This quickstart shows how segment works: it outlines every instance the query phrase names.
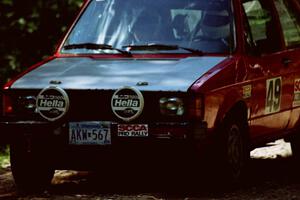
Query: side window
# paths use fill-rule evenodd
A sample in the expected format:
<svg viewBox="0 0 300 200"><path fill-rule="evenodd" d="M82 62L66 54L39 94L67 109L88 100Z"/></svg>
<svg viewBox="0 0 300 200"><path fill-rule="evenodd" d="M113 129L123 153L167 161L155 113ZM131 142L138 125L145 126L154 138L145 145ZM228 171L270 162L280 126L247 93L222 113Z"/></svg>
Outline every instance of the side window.
<svg viewBox="0 0 300 200"><path fill-rule="evenodd" d="M276 31L276 23L275 23L271 13L271 6L264 0L247 0L243 2L244 12L249 25L251 37L247 39L252 38L252 43L256 46L256 50L258 50L262 53L270 53L278 51L281 47L280 42L273 42L275 41L279 41L280 36Z"/></svg>
<svg viewBox="0 0 300 200"><path fill-rule="evenodd" d="M276 8L278 12L280 18L280 22L282 27L283 32L286 46L290 47L292 46L299 45L300 43L300 26L299 17L297 20L298 12L297 14L293 8L292 10L292 5L288 3L292 1L282 0L276 0L275 2Z"/></svg>

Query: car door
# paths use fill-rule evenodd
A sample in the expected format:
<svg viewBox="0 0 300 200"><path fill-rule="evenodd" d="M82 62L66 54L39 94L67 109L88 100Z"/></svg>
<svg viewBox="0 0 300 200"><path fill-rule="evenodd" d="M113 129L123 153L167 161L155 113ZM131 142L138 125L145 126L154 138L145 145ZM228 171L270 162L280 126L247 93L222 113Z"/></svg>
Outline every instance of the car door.
<svg viewBox="0 0 300 200"><path fill-rule="evenodd" d="M282 52L284 48L282 36L277 16L274 12L274 6L271 0L244 0L243 3L244 16L249 29L247 35L248 50L247 48L248 56L245 56L245 61L248 71L248 80L252 88L252 94L250 110L250 137L255 140L273 137L275 137L288 127L291 111L292 95L290 94L293 90L291 86L291 78L292 74L287 67L284 67L282 61L283 57Z"/></svg>
<svg viewBox="0 0 300 200"><path fill-rule="evenodd" d="M300 0L275 0L275 5L280 21L282 32L284 37L285 49L281 54L280 58L282 62L283 68L288 71L290 80L289 81L289 87L293 88L291 94L292 102L291 106L293 107L292 112L288 128L290 129L294 127L298 124L299 120L300 108L300 15L299 17L300 9Z"/></svg>

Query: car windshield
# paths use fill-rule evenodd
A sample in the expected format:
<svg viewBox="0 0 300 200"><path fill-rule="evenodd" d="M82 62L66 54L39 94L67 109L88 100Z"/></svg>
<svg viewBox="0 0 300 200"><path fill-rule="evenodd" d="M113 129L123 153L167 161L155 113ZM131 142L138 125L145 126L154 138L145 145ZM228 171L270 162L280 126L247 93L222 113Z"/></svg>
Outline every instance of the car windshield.
<svg viewBox="0 0 300 200"><path fill-rule="evenodd" d="M230 53L234 48L234 30L231 4L230 0L165 0L161 1L157 0L152 1L146 0L92 0L87 7L67 38L61 51L63 53L89 54L100 53L120 53L116 49L130 50L132 46L132 53L152 53L156 51L160 53L179 53L189 53L182 48L172 49L160 49L146 48L142 49L133 47L143 45L146 47L152 44L169 45L173 45L198 50L205 53ZM109 49L107 48L87 48L91 44L100 46L107 45L114 47Z"/></svg>

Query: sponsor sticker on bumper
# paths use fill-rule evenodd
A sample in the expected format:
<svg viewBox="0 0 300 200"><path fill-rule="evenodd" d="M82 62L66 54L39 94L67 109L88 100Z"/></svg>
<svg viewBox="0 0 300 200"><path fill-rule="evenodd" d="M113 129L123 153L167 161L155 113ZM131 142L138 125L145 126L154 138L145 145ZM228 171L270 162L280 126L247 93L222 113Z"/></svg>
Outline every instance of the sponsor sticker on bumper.
<svg viewBox="0 0 300 200"><path fill-rule="evenodd" d="M146 124L118 124L118 136L121 137L147 137L149 136L148 129L148 125Z"/></svg>
<svg viewBox="0 0 300 200"><path fill-rule="evenodd" d="M70 122L69 125L69 144L74 145L110 145L111 143L111 126L110 122L105 122L92 121L88 122Z"/></svg>

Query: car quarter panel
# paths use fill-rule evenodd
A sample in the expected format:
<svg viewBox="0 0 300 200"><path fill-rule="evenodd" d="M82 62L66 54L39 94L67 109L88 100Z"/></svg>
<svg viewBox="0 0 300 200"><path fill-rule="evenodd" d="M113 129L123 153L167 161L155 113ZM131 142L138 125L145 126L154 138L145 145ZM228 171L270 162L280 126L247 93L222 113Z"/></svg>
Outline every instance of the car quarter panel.
<svg viewBox="0 0 300 200"><path fill-rule="evenodd" d="M292 129L300 126L300 95L299 97L300 91L299 85L300 83L300 48L295 49L286 51L286 53L285 57L291 60L293 62L289 64L288 68L290 68L292 75L293 73L293 78L291 81L292 93L291 91L292 99L292 107L293 107L288 128L288 129Z"/></svg>

